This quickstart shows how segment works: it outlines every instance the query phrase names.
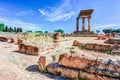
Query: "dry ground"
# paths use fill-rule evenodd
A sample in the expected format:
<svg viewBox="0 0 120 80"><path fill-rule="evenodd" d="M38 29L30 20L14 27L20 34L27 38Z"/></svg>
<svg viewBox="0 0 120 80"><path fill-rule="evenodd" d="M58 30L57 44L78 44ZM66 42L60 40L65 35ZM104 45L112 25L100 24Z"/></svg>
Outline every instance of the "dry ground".
<svg viewBox="0 0 120 80"><path fill-rule="evenodd" d="M55 78L51 78L46 75L44 75L40 73L37 71L37 67L39 56L38 57L36 56L27 55L16 52L18 49L18 45L16 45L12 43L0 42L0 80L52 80L56 78L55 76ZM105 41L94 40L97 38L93 37L70 37L62 39L62 42L59 44L61 44L60 48L63 50L64 50L63 46L66 47L70 47L72 44L73 40L78 40L79 42L90 43L102 43Z"/></svg>

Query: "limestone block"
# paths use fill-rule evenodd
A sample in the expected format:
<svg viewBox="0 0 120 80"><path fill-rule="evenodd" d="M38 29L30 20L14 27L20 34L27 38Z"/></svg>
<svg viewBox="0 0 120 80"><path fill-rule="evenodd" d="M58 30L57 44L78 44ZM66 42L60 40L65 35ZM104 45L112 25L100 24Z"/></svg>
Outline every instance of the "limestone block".
<svg viewBox="0 0 120 80"><path fill-rule="evenodd" d="M0 41L3 42L7 42L7 38L3 37L0 37Z"/></svg>

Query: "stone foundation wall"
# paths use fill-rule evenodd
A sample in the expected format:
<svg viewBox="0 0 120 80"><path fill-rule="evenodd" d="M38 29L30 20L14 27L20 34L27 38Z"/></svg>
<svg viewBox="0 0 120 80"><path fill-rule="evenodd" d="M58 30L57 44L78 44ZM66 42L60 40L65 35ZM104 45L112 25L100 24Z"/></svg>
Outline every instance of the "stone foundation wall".
<svg viewBox="0 0 120 80"><path fill-rule="evenodd" d="M58 64L69 68L80 69L84 69L89 66L93 66L99 69L108 70L117 71L115 72L120 72L120 65L115 66L117 65L113 64L115 63L110 60L107 62L105 62L97 60L92 60L82 57L75 57L63 55L61 55L60 60L59 58Z"/></svg>
<svg viewBox="0 0 120 80"><path fill-rule="evenodd" d="M88 43L84 44L79 42L75 40L73 42L73 46L77 46L82 49L83 48L89 50L102 51L102 52L109 51L110 52L113 48L113 46L111 45L100 44L92 43Z"/></svg>
<svg viewBox="0 0 120 80"><path fill-rule="evenodd" d="M3 37L0 37L0 41L3 42L7 42L7 38Z"/></svg>
<svg viewBox="0 0 120 80"><path fill-rule="evenodd" d="M39 50L40 49L34 46L22 44L19 44L18 49L19 52L24 53L30 55L38 56Z"/></svg>
<svg viewBox="0 0 120 80"><path fill-rule="evenodd" d="M76 57L78 56L75 57L69 56L65 54L64 54L60 55L60 57L58 63L52 63L48 65L47 64L47 69L49 73L51 73L55 75L63 76L71 79L72 78L78 79L79 78L85 78L82 80L113 80L120 79L120 65L114 65L114 64L110 59L109 61L104 63L104 62L98 60L94 60L88 59L84 57L78 57L80 56ZM41 63L43 61L42 59Z"/></svg>

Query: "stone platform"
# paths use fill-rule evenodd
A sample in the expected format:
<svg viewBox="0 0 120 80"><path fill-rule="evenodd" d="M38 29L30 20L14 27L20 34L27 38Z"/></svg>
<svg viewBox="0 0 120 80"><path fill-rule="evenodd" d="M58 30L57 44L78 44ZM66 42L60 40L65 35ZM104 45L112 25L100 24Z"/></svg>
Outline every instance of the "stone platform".
<svg viewBox="0 0 120 80"><path fill-rule="evenodd" d="M86 31L82 32L84 31L80 31L78 32L74 31L72 35L72 36L77 37L96 37L98 35L94 33L92 32L88 32Z"/></svg>

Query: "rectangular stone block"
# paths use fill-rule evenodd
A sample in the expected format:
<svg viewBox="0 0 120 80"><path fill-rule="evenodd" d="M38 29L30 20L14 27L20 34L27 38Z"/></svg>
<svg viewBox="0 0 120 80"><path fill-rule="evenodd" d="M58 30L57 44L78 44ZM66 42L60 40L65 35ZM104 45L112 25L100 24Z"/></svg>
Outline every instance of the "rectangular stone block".
<svg viewBox="0 0 120 80"><path fill-rule="evenodd" d="M3 37L0 37L0 41L3 42L7 42L7 38Z"/></svg>
<svg viewBox="0 0 120 80"><path fill-rule="evenodd" d="M111 77L103 76L97 74L93 74L82 71L79 72L79 77L84 78L86 80L113 80Z"/></svg>
<svg viewBox="0 0 120 80"><path fill-rule="evenodd" d="M73 78L78 79L79 72L78 74L79 70L66 68L59 65L60 64L54 63L52 63L48 65L47 68L48 72L55 74L54 75L67 77L68 78Z"/></svg>
<svg viewBox="0 0 120 80"><path fill-rule="evenodd" d="M74 57L65 55L60 55L60 57L58 63L60 65L64 66L68 68L80 69L84 69L89 66L92 66L98 69L109 70L116 72L120 72L120 65L118 65L116 66L111 59L110 59L106 61L102 61L101 59L101 62L98 58L98 60L91 60L87 58L83 57L75 56ZM90 68L89 70L87 68L88 73L89 71L90 70L92 73L92 71Z"/></svg>
<svg viewBox="0 0 120 80"><path fill-rule="evenodd" d="M19 52L24 53L26 52L26 46L23 44L19 44L18 49Z"/></svg>
<svg viewBox="0 0 120 80"><path fill-rule="evenodd" d="M91 43L87 43L85 46L86 49L90 50L94 50L95 48L95 44Z"/></svg>
<svg viewBox="0 0 120 80"><path fill-rule="evenodd" d="M29 45L26 45L26 54L37 56L38 56L39 50L37 47Z"/></svg>
<svg viewBox="0 0 120 80"><path fill-rule="evenodd" d="M46 70L47 65L53 62L52 57L46 56L40 56L38 63L38 67L41 72L47 71Z"/></svg>
<svg viewBox="0 0 120 80"><path fill-rule="evenodd" d="M111 45L107 45L97 44L95 46L95 50L102 50L100 51L112 50L112 46Z"/></svg>
<svg viewBox="0 0 120 80"><path fill-rule="evenodd" d="M78 56L74 57L73 57L65 55L60 55L60 60L59 58L58 64L69 68L83 69L86 67L90 65L95 65L96 61L94 60L89 60L85 58L77 57Z"/></svg>

